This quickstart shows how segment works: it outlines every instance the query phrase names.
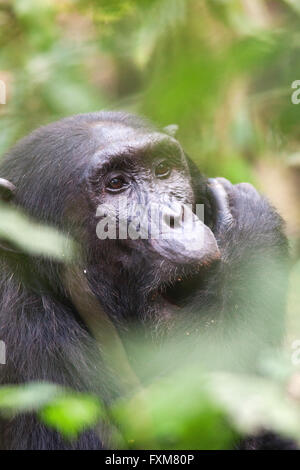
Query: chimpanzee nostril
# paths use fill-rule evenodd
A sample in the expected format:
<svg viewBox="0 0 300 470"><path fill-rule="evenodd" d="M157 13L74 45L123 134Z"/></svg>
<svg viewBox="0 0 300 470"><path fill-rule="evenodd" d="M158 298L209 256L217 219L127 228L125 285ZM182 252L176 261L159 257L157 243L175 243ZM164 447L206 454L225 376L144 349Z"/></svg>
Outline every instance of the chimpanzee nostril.
<svg viewBox="0 0 300 470"><path fill-rule="evenodd" d="M164 207L163 210L162 218L163 224L167 227L171 229L178 229L182 226L183 218L183 214L184 210L181 204L175 204L170 207Z"/></svg>

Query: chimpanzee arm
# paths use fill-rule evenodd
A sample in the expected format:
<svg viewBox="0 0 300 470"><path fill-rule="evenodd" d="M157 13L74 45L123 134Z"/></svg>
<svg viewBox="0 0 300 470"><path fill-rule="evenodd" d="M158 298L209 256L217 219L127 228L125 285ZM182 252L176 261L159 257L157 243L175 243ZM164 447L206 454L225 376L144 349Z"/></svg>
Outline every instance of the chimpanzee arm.
<svg viewBox="0 0 300 470"><path fill-rule="evenodd" d="M288 246L281 217L276 212L252 185L245 183L234 185L224 178L208 180L215 202L216 219L214 232L221 252L221 261L216 279L221 287L221 306L223 310L224 332L232 348L236 348L235 356L239 358L243 371L258 367L262 354L272 348L279 346L284 333L284 317L288 275ZM296 442L266 431L241 441L236 448L241 449L265 450L270 449L297 449Z"/></svg>
<svg viewBox="0 0 300 470"><path fill-rule="evenodd" d="M213 196L215 216L214 232L221 252L221 261L217 269L217 274L213 276L211 289L217 292L217 307L220 316L225 323L224 329L233 341L242 334L244 340L241 355L253 355L250 359L254 362L262 350L279 345L284 331L284 316L288 274L288 249L287 240L284 234L282 220L266 199L260 195L252 185L245 183L234 185L224 178L210 179L208 183Z"/></svg>

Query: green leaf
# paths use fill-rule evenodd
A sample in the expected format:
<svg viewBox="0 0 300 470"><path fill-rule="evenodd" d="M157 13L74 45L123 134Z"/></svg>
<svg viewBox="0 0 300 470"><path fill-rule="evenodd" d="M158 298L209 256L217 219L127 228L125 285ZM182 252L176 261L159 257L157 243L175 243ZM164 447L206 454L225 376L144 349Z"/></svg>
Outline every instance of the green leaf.
<svg viewBox="0 0 300 470"><path fill-rule="evenodd" d="M182 373L174 377L157 382L144 391L140 392L130 401L117 403L112 412L129 448L142 449L181 449L185 450L192 449L229 449L237 435L227 418L226 413L220 404L209 395L203 381Z"/></svg>
<svg viewBox="0 0 300 470"><path fill-rule="evenodd" d="M20 386L5 386L0 388L0 410L1 414L8 415L14 414L20 412L26 412L40 409L44 405L56 396L59 392L59 387L53 384L43 383L32 383Z"/></svg>
<svg viewBox="0 0 300 470"><path fill-rule="evenodd" d="M19 413L23 413L35 411L43 422L47 425L55 429L68 438L75 438L83 429L91 427L95 425L103 413L100 403L95 397L83 394L71 392L60 386L53 384L35 382L23 385L8 386L0 387L0 414L7 417L13 416Z"/></svg>
<svg viewBox="0 0 300 470"><path fill-rule="evenodd" d="M74 439L82 431L87 428L94 426L102 415L102 412L100 404L98 400L90 396L72 394L59 397L41 410L39 416L45 424L57 430L67 438Z"/></svg>
<svg viewBox="0 0 300 470"><path fill-rule="evenodd" d="M75 252L75 247L72 241L54 228L43 225L32 220L19 211L0 204L0 239L11 242L18 248L30 254L37 255L42 255L59 260L68 261L72 259Z"/></svg>

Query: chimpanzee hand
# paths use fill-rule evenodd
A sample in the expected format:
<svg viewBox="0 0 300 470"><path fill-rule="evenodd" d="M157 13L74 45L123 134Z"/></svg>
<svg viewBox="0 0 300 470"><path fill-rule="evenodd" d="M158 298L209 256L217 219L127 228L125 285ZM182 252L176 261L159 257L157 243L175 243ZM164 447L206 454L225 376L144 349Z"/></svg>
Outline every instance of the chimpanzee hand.
<svg viewBox="0 0 300 470"><path fill-rule="evenodd" d="M230 244L234 249L238 243L240 250L242 246L248 250L252 248L264 253L266 248L271 249L280 246L286 246L285 236L283 234L283 223L281 218L271 206L265 197L261 196L257 190L249 183L242 183L234 185L224 178L209 179L210 188L214 199L216 214L214 232L220 249L228 247Z"/></svg>

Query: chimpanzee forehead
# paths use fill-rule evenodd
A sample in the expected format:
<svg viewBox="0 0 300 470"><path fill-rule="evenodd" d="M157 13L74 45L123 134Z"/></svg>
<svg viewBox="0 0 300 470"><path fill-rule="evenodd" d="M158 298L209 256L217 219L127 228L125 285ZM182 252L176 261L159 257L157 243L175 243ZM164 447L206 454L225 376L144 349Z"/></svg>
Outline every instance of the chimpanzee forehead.
<svg viewBox="0 0 300 470"><path fill-rule="evenodd" d="M118 155L123 156L125 155L135 157L146 158L154 153L160 153L164 154L169 153L176 154L179 158L183 153L180 145L177 140L170 136L152 129L138 128L131 127L120 123L100 122L93 125L93 136L96 140L98 149L94 157L99 163L104 164L108 163L111 159L115 159Z"/></svg>
<svg viewBox="0 0 300 470"><path fill-rule="evenodd" d="M119 122L99 121L92 124L91 127L93 130L93 135L95 139L99 141L99 146L103 145L116 142L116 141L129 139L131 140L142 133L150 134L144 129L137 129Z"/></svg>
<svg viewBox="0 0 300 470"><path fill-rule="evenodd" d="M137 127L129 126L124 123L118 122L101 121L92 124L91 127L93 130L93 136L99 143L100 148L108 144L112 144L120 142L128 141L145 142L145 144L147 140L148 143L155 142L159 139L169 140L171 144L171 142L176 142L176 140L164 133L158 132L157 130L143 127Z"/></svg>

